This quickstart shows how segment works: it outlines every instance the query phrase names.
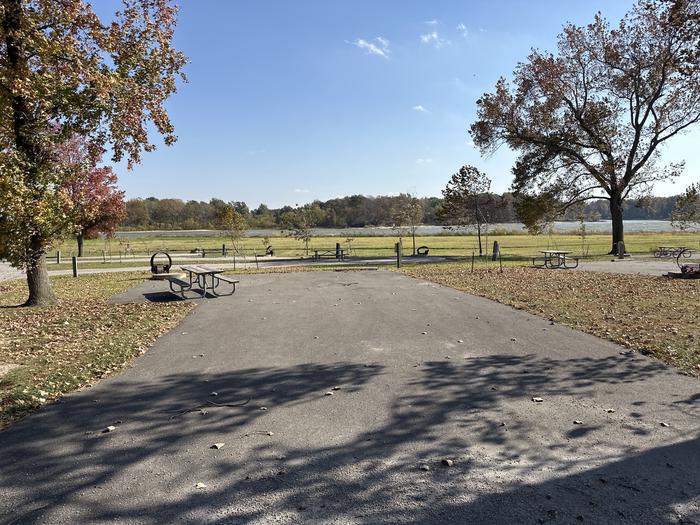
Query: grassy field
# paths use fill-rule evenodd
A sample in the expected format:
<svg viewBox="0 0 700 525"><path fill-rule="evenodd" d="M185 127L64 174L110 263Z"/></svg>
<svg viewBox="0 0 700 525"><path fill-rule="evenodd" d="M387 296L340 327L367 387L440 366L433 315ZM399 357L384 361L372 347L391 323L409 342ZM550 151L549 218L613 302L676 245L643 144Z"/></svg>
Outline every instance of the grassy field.
<svg viewBox="0 0 700 525"><path fill-rule="evenodd" d="M463 264L436 264L410 267L403 270L408 275L449 286L512 306L609 340L631 349L645 353L672 364L693 375L700 376L700 332L698 332L697 313L700 309L700 282L659 277L585 272L539 270L527 268L506 268L502 271L481 269L471 273L469 267Z"/></svg>
<svg viewBox="0 0 700 525"><path fill-rule="evenodd" d="M580 235L558 234L533 236L526 234L509 234L505 235L491 235L483 241L483 246L489 253L495 240L499 242L504 257L525 259L537 255L540 249L564 249L572 251L573 255L594 258L605 256L610 249L610 234L588 234L583 240ZM103 250L110 264L118 263L127 261L129 257L149 255L158 250L173 252L189 252L201 247L214 256L221 254L221 245L225 243L230 246L232 242L223 237L143 237L126 240L90 240L85 242L85 256L103 256ZM373 256L392 256L397 237L375 237L356 237L349 243L345 237L319 237L311 239L310 250L333 250L337 241L352 256L368 257ZM700 233L665 232L661 233L627 233L626 238L626 248L631 254L650 254L659 245L699 247ZM471 235L437 235L416 237L416 246L429 246L431 255L470 256L474 250L478 254L477 236ZM276 256L299 257L306 255L303 243L292 238L279 236L270 238ZM240 243L240 251L249 256L265 254L265 247L260 237L243 238ZM71 239L58 246L65 258L75 254L76 244ZM412 240L408 237L403 237L404 254L411 254Z"/></svg>
<svg viewBox="0 0 700 525"><path fill-rule="evenodd" d="M84 276L79 279L60 277L52 278L52 285L62 301L59 305L39 308L24 308L15 306L26 299L26 284L24 280L0 282L0 428L63 394L80 388L127 366L133 357L145 351L157 337L175 326L192 307L191 303L158 303L122 305L109 305L107 299L148 277L146 273L124 273L95 276Z"/></svg>

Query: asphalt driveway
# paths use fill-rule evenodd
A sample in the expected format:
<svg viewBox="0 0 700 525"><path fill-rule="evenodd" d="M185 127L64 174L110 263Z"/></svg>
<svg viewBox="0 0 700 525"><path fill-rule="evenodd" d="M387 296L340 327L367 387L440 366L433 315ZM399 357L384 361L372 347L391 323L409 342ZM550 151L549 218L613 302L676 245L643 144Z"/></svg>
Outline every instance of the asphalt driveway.
<svg viewBox="0 0 700 525"><path fill-rule="evenodd" d="M235 296L197 301L200 305L173 331L163 337L128 370L41 411L0 434L0 523L241 523L597 523L700 523L700 381L618 346L481 298L386 271L323 272L244 276ZM147 283L121 299L140 298L164 283Z"/></svg>

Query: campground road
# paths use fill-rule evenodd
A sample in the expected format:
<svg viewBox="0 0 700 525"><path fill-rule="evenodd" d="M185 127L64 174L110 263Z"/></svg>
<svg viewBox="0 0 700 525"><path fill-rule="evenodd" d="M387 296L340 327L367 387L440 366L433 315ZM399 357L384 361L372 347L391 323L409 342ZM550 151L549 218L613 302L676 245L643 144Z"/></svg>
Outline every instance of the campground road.
<svg viewBox="0 0 700 525"><path fill-rule="evenodd" d="M652 359L628 352L613 344L490 301L387 271L322 272L243 276L234 296L199 300L193 312L126 371L48 407L0 433L0 523L108 523L141 524L172 523L260 524L274 523L401 524L462 523L700 523L700 383ZM160 292L166 284L149 282L121 296L120 301L143 300L143 294Z"/></svg>

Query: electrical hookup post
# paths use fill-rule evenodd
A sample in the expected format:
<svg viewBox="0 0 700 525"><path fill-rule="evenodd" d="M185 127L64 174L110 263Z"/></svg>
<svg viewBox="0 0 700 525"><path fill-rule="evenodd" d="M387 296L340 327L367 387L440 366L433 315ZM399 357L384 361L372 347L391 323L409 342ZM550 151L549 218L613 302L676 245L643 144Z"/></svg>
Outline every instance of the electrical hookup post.
<svg viewBox="0 0 700 525"><path fill-rule="evenodd" d="M395 242L396 262L396 266L397 268L401 268L402 264L402 246L401 242L397 242L396 244Z"/></svg>

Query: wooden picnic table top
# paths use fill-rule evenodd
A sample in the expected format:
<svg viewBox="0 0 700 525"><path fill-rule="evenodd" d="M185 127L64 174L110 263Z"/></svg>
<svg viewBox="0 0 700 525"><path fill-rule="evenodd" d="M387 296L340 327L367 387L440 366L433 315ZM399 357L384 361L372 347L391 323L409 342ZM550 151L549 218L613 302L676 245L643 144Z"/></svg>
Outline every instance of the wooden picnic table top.
<svg viewBox="0 0 700 525"><path fill-rule="evenodd" d="M570 251L554 250L541 250L541 253L548 254L566 254L571 253Z"/></svg>
<svg viewBox="0 0 700 525"><path fill-rule="evenodd" d="M203 265L189 265L185 266L181 266L181 269L188 272L198 275L206 275L213 274L222 273L224 270Z"/></svg>

